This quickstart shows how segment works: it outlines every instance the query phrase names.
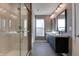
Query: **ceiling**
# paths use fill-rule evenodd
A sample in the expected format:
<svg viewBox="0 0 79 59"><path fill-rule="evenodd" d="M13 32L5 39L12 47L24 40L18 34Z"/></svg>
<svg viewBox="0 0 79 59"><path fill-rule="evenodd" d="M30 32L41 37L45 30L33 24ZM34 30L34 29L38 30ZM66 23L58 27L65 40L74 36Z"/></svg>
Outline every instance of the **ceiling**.
<svg viewBox="0 0 79 59"><path fill-rule="evenodd" d="M32 10L35 15L49 15L55 10L58 5L58 3L33 3L32 6Z"/></svg>

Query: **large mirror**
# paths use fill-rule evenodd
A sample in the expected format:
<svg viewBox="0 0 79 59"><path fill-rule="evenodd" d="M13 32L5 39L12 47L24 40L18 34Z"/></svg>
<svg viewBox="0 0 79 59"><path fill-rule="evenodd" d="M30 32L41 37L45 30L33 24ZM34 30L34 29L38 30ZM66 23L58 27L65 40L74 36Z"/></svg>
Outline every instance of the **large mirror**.
<svg viewBox="0 0 79 59"><path fill-rule="evenodd" d="M67 32L67 10L64 10L63 12L58 15L57 20L57 31L62 32Z"/></svg>

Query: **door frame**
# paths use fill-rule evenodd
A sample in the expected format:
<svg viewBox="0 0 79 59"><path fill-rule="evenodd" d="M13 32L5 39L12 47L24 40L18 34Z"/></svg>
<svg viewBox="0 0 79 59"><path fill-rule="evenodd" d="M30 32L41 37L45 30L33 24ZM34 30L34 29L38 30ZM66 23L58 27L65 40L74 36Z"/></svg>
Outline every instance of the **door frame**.
<svg viewBox="0 0 79 59"><path fill-rule="evenodd" d="M28 34L27 32L28 35L28 53L26 55L30 52L29 51L31 51L32 47L32 42L31 44L32 40L32 4L30 3L24 3L24 5L25 5L28 12L28 22L27 20L28 24L27 27L27 31L29 30Z"/></svg>

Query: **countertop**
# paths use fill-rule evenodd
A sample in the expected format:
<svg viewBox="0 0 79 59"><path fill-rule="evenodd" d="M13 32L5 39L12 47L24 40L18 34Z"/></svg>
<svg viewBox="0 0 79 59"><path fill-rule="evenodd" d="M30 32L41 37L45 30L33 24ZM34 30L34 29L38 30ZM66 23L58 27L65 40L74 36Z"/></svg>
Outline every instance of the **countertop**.
<svg viewBox="0 0 79 59"><path fill-rule="evenodd" d="M59 34L58 33L46 32L47 35L50 35L56 37L70 37L67 33Z"/></svg>

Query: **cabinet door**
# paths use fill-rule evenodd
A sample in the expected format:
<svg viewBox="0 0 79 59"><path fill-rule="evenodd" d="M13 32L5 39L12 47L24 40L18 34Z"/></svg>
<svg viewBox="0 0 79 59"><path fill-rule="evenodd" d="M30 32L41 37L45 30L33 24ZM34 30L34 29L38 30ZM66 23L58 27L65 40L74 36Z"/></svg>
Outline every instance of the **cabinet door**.
<svg viewBox="0 0 79 59"><path fill-rule="evenodd" d="M55 47L56 45L56 52L59 53L68 53L69 52L68 49L69 49L68 46L69 45L68 38L61 37L57 37L59 38L56 38L55 42L56 40L55 45L56 43Z"/></svg>

